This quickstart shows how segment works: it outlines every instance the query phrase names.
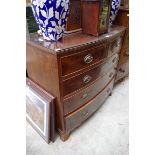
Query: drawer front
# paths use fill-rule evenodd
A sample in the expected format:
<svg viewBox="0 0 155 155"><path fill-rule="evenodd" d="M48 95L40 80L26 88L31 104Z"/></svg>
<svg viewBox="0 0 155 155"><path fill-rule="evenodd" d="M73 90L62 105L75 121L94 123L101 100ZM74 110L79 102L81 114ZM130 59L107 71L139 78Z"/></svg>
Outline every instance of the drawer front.
<svg viewBox="0 0 155 155"><path fill-rule="evenodd" d="M92 48L88 50L71 55L67 56L61 58L62 75L63 76L64 76L74 72L82 69L89 66L90 65L95 63L107 57L108 51L108 44L105 43L100 46Z"/></svg>
<svg viewBox="0 0 155 155"><path fill-rule="evenodd" d="M100 78L94 83L85 89L74 95L64 100L64 114L67 115L67 114L72 112L78 108L83 105L91 99L101 91L106 85L114 76L116 72L116 69L112 68L114 69L112 69L104 76L103 76Z"/></svg>
<svg viewBox="0 0 155 155"><path fill-rule="evenodd" d="M103 103L112 91L114 80L112 80L108 86L98 95L84 106L78 110L74 112L66 117L65 116L66 131L69 132L73 130L74 128L78 127L82 123L96 111Z"/></svg>
<svg viewBox="0 0 155 155"><path fill-rule="evenodd" d="M64 81L63 82L63 95L65 96L77 90L81 89L81 88L90 84L100 76L106 74L109 70L110 68L118 66L117 65L119 57L117 53L116 55L115 55L109 59L104 63L94 68L79 75L72 78L68 79Z"/></svg>
<svg viewBox="0 0 155 155"><path fill-rule="evenodd" d="M111 41L110 44L108 52L108 57L116 53L120 53L119 52L121 48L122 42L122 37L120 36L116 38Z"/></svg>
<svg viewBox="0 0 155 155"><path fill-rule="evenodd" d="M116 82L121 79L125 77L129 74L129 61L128 61L124 63L119 66L118 67L117 71Z"/></svg>

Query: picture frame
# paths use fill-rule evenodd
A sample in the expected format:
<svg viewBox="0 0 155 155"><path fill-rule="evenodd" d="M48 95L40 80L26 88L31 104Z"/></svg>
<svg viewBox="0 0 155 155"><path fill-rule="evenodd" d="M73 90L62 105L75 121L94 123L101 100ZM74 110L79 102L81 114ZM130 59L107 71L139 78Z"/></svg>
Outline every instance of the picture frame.
<svg viewBox="0 0 155 155"><path fill-rule="evenodd" d="M35 83L31 80L28 77L26 80L26 119L29 123L44 140L48 143L50 143L50 141L53 141L54 143L55 131L55 117L54 102L55 98L50 94L48 93Z"/></svg>

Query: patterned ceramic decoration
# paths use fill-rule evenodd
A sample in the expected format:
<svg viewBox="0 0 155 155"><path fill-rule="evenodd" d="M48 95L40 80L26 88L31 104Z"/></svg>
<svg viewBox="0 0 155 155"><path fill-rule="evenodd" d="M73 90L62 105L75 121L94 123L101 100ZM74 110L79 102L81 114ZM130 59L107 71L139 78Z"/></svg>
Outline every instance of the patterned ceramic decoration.
<svg viewBox="0 0 155 155"><path fill-rule="evenodd" d="M120 5L120 1L122 0L112 0L111 8L110 15L110 23L111 25L114 20L118 12Z"/></svg>
<svg viewBox="0 0 155 155"><path fill-rule="evenodd" d="M39 27L41 31L44 38L44 39L54 41L58 41L62 36L64 32L67 19L69 12L69 0L31 0L31 5L34 16Z"/></svg>

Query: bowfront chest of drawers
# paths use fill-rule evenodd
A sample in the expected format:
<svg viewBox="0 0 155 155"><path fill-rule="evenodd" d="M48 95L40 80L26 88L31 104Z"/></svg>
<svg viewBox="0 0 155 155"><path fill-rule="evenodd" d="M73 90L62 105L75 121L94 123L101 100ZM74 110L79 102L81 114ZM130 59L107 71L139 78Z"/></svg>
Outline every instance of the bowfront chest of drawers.
<svg viewBox="0 0 155 155"><path fill-rule="evenodd" d="M97 37L86 35L80 32L64 36L62 41L53 43L45 41L41 37L36 34L31 34L27 39L27 71L29 78L35 82L44 89L51 94L56 97L56 127L60 135L60 137L63 141L67 140L70 134L74 129L78 127L98 109L104 102L109 95L111 95L116 73L116 69L119 58L119 53L121 46L122 42L122 38L125 28L120 26L118 27L109 28L108 33Z"/></svg>

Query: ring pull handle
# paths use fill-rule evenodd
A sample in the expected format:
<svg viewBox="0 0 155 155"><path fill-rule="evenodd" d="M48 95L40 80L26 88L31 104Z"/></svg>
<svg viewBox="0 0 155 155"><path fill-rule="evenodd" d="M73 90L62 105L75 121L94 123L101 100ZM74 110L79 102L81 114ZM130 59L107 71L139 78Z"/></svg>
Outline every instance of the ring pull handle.
<svg viewBox="0 0 155 155"><path fill-rule="evenodd" d="M93 57L92 54L89 54L84 57L84 62L88 64L92 62L93 61Z"/></svg>
<svg viewBox="0 0 155 155"><path fill-rule="evenodd" d="M85 84L90 82L92 78L90 77L92 76L86 75L83 79L83 81Z"/></svg>
<svg viewBox="0 0 155 155"><path fill-rule="evenodd" d="M82 113L82 117L83 115L84 117L88 115L89 114L88 111L89 110L85 111Z"/></svg>
<svg viewBox="0 0 155 155"><path fill-rule="evenodd" d="M116 57L111 61L114 63L119 59Z"/></svg>
<svg viewBox="0 0 155 155"><path fill-rule="evenodd" d="M109 75L109 79L110 78L112 77L114 73L112 71Z"/></svg>
<svg viewBox="0 0 155 155"><path fill-rule="evenodd" d="M88 97L88 93L84 93L82 96L82 99L87 99Z"/></svg>

